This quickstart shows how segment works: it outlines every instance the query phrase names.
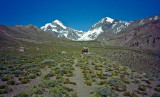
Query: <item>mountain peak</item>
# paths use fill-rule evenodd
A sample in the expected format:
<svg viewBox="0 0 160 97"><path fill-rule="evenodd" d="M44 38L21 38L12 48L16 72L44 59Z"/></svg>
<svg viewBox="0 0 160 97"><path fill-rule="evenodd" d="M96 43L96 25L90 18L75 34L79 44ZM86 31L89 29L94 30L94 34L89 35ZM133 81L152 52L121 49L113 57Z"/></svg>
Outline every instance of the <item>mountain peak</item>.
<svg viewBox="0 0 160 97"><path fill-rule="evenodd" d="M63 23L59 20L57 19L52 22L56 23Z"/></svg>
<svg viewBox="0 0 160 97"><path fill-rule="evenodd" d="M51 23L56 23L57 24L63 28L66 29L67 28L60 20L57 19Z"/></svg>
<svg viewBox="0 0 160 97"><path fill-rule="evenodd" d="M109 17L104 18L106 19L106 21L111 23L115 20Z"/></svg>
<svg viewBox="0 0 160 97"><path fill-rule="evenodd" d="M60 38L66 38L72 40L78 40L78 38L79 38L85 33L82 31L75 30L71 28L64 25L60 20L56 19L57 20L52 21L52 23L48 23L41 27L42 30L50 32L54 35Z"/></svg>
<svg viewBox="0 0 160 97"><path fill-rule="evenodd" d="M105 23L103 22L113 23L114 20L116 20L109 17L106 17L102 19L97 23Z"/></svg>

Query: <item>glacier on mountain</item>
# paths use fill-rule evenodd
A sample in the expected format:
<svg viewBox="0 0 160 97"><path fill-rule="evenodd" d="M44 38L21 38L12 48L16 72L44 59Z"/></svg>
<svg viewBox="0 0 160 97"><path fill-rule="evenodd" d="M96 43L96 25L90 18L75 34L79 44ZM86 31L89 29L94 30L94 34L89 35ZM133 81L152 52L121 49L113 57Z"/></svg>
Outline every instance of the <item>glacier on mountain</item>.
<svg viewBox="0 0 160 97"><path fill-rule="evenodd" d="M78 39L79 40L85 40L83 41L88 40L92 40L96 39L99 34L103 32L102 27L99 27L99 28L92 30L90 30L83 35L83 36Z"/></svg>

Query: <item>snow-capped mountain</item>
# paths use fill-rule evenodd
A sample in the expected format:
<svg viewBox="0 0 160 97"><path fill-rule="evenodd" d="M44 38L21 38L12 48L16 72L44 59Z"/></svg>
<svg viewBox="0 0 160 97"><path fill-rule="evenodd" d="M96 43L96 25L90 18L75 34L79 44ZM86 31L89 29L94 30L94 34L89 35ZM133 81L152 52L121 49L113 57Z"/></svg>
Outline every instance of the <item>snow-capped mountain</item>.
<svg viewBox="0 0 160 97"><path fill-rule="evenodd" d="M61 38L65 38L76 41L78 40L79 41L96 40L107 40L115 36L116 35L120 34L124 32L128 32L139 26L141 26L147 23L152 22L159 19L159 15L155 16L154 16L138 20L134 21L122 21L108 17L102 19L97 23L95 24L86 32L75 30L69 27L66 27L61 21L57 20L56 20L51 23L47 23L45 26L41 27L42 30L50 32L54 35Z"/></svg>
<svg viewBox="0 0 160 97"><path fill-rule="evenodd" d="M58 20L56 20L51 23L44 24L46 25L41 27L42 30L50 32L54 35L60 38L66 38L72 40L76 40L81 37L84 33L83 31L74 30L74 29L67 27L60 21Z"/></svg>
<svg viewBox="0 0 160 97"><path fill-rule="evenodd" d="M116 34L130 25L132 21L129 22L125 21L120 21L115 19L109 18L111 17L107 17L105 18L104 18L97 23L93 25L89 31L87 32L80 38L77 40L94 40L98 38L100 36L102 36L98 39L100 40L105 39L111 37Z"/></svg>
<svg viewBox="0 0 160 97"><path fill-rule="evenodd" d="M131 22L124 21L120 21L115 19L109 18L111 17L107 17L105 18L104 18L97 23L92 26L91 29L90 29L86 32L75 30L69 27L66 27L61 21L57 20L56 20L51 23L47 23L45 26L41 27L42 30L51 32L54 35L58 37L65 38L72 40L78 40L82 41L87 40L93 40L97 39L100 35L104 36L99 38L101 39L108 38L114 35L130 25Z"/></svg>

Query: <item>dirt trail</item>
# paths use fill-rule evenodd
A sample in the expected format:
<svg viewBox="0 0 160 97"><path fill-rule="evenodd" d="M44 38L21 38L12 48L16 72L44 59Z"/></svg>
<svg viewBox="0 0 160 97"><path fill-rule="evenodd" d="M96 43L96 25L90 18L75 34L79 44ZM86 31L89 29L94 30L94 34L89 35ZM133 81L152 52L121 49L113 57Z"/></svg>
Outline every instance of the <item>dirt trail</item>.
<svg viewBox="0 0 160 97"><path fill-rule="evenodd" d="M90 93L92 88L96 85L92 84L92 86L88 86L84 84L84 81L82 71L80 68L81 67L78 67L74 66L78 63L77 59L75 60L74 61L74 65L72 66L76 69L73 71L74 76L69 79L73 82L76 82L76 85L66 85L69 87L73 88L75 92L76 90L78 97L89 97L92 95Z"/></svg>

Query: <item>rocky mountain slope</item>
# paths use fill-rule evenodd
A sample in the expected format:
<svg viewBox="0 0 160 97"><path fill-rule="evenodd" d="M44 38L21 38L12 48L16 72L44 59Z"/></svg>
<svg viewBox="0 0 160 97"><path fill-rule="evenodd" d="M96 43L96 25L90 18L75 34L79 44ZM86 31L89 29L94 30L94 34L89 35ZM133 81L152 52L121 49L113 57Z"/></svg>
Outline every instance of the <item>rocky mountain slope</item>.
<svg viewBox="0 0 160 97"><path fill-rule="evenodd" d="M94 39L102 40L107 39L118 33L122 30L128 27L132 22L133 21L122 21L110 18L111 17L107 17L105 18L104 18L97 23L93 25L89 31L84 34L81 38L78 39L81 40L96 40Z"/></svg>
<svg viewBox="0 0 160 97"><path fill-rule="evenodd" d="M113 37L109 39L107 41L103 41L108 45L119 46L126 46L140 48L152 50L160 50L160 15L155 15L157 16L154 16L143 19L136 21L133 22L130 26Z"/></svg>
<svg viewBox="0 0 160 97"><path fill-rule="evenodd" d="M42 30L50 32L54 35L58 37L65 38L72 40L78 41L76 40L82 41L93 40L97 40L101 41L103 40L107 40L113 37L114 36L120 35L122 33L123 35L125 31L126 33L132 30L137 27L141 26L147 23L152 22L159 19L160 16L159 15L155 15L157 16L154 16L138 20L132 21L122 21L108 17L102 19L97 23L92 26L87 32L79 31L73 29L69 27L66 27L61 21L57 20L53 21L52 23L48 23L44 26L41 27Z"/></svg>
<svg viewBox="0 0 160 97"><path fill-rule="evenodd" d="M23 45L23 42L27 42L40 43L45 43L47 41L53 41L57 40L59 41L60 39L52 35L48 32L43 31L43 30L36 26L29 24L31 25L22 25L12 26L0 25L0 45L1 47L8 46L16 46Z"/></svg>

